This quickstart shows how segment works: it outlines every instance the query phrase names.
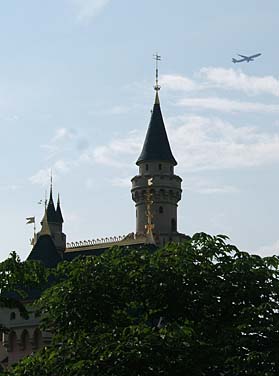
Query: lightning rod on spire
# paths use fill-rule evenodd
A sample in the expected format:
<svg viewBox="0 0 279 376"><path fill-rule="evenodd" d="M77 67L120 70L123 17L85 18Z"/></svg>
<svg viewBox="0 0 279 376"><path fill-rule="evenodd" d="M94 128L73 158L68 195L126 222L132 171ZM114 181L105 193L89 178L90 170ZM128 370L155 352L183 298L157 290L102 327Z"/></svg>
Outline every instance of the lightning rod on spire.
<svg viewBox="0 0 279 376"><path fill-rule="evenodd" d="M52 192L53 183L53 179L52 168L50 171L50 188Z"/></svg>
<svg viewBox="0 0 279 376"><path fill-rule="evenodd" d="M161 61L161 56L157 53L153 55L153 57L156 62L156 79L154 89L157 93L160 89L161 88L158 82L158 62Z"/></svg>

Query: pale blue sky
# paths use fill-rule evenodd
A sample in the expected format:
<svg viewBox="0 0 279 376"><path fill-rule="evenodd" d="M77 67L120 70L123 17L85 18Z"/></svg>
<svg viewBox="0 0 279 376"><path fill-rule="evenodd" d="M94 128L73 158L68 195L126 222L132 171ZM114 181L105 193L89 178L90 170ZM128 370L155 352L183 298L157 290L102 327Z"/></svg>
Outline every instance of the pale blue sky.
<svg viewBox="0 0 279 376"><path fill-rule="evenodd" d="M121 0L26 0L10 0L0 5L0 114L1 139L0 222L2 230L1 258L7 257L11 250L15 250L24 258L30 250L29 239L32 235L32 226L25 225L25 218L34 215L40 220L44 209L37 204L49 184L49 169L53 169L55 194L60 193L68 241L75 241L113 235L121 235L135 230L135 210L131 198L129 180L138 172L135 164L148 124L153 101L154 62L151 55L157 51L163 56L160 71L162 89L160 93L162 109L174 155L178 161L177 173L183 178L183 197L179 207L179 231L189 234L199 231L228 234L235 245L244 250L269 254L279 251L279 200L278 196L279 186L279 53L277 45L279 6L278 1L251 0L227 2L222 1L148 0L135 1ZM259 52L264 54L251 64L232 64L230 59L238 54L253 54Z"/></svg>

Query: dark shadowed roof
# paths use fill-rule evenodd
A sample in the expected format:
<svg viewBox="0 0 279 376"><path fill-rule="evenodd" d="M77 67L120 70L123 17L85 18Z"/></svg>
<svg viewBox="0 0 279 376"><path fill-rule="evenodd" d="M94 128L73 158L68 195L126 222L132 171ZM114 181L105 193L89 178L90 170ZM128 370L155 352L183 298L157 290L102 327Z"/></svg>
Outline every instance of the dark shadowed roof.
<svg viewBox="0 0 279 376"><path fill-rule="evenodd" d="M152 161L164 161L172 163L174 165L178 164L177 163L172 153L168 139L162 115L160 105L158 93L156 93L155 101L150 121L145 140L142 151L136 163L138 166L141 162Z"/></svg>
<svg viewBox="0 0 279 376"><path fill-rule="evenodd" d="M58 196L57 206L56 213L56 219L58 223L62 223L64 222L61 209L60 204L60 196Z"/></svg>
<svg viewBox="0 0 279 376"><path fill-rule="evenodd" d="M46 210L47 217L48 223L57 223L57 218L56 211L53 199L52 190L52 186L50 190L50 195L48 203ZM43 221L42 219L41 223L41 225Z"/></svg>
<svg viewBox="0 0 279 376"><path fill-rule="evenodd" d="M40 236L39 237L37 241L27 259L30 260L34 260L41 261L46 267L50 268L54 267L61 261L61 257L58 252L50 235L45 234Z"/></svg>

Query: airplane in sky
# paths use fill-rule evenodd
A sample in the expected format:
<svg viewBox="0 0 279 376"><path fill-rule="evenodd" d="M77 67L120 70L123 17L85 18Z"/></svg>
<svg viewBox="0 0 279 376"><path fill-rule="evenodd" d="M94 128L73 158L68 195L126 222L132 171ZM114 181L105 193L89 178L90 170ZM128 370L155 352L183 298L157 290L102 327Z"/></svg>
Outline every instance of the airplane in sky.
<svg viewBox="0 0 279 376"><path fill-rule="evenodd" d="M254 55L248 56L244 56L246 55L237 54L243 59L236 60L238 59L232 58L232 62L235 63L240 63L246 61L248 63L252 61L254 61L254 59L262 55L263 54L259 53Z"/></svg>

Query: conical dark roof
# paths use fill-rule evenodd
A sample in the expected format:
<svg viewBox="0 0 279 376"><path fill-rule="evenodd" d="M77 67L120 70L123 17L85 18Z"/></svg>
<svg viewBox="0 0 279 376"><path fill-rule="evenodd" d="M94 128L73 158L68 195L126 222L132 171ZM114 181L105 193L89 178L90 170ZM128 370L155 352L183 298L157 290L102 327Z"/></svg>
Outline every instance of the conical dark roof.
<svg viewBox="0 0 279 376"><path fill-rule="evenodd" d="M42 234L44 235L40 235L37 241L27 259L30 260L34 260L41 261L46 267L50 268L54 267L62 260L61 257L58 252L50 235L46 234Z"/></svg>
<svg viewBox="0 0 279 376"><path fill-rule="evenodd" d="M49 223L55 223L57 222L56 211L53 199L52 193L52 189L51 187L50 193L50 197L48 203L46 213L47 211L47 218Z"/></svg>
<svg viewBox="0 0 279 376"><path fill-rule="evenodd" d="M164 161L172 163L174 165L178 165L172 153L168 139L162 115L160 105L158 93L157 91L156 93L155 101L150 121L145 140L142 151L136 163L138 166L141 162L152 161Z"/></svg>
<svg viewBox="0 0 279 376"><path fill-rule="evenodd" d="M60 204L60 197L58 194L58 198L56 212L56 219L58 223L62 223L64 222L61 209Z"/></svg>

